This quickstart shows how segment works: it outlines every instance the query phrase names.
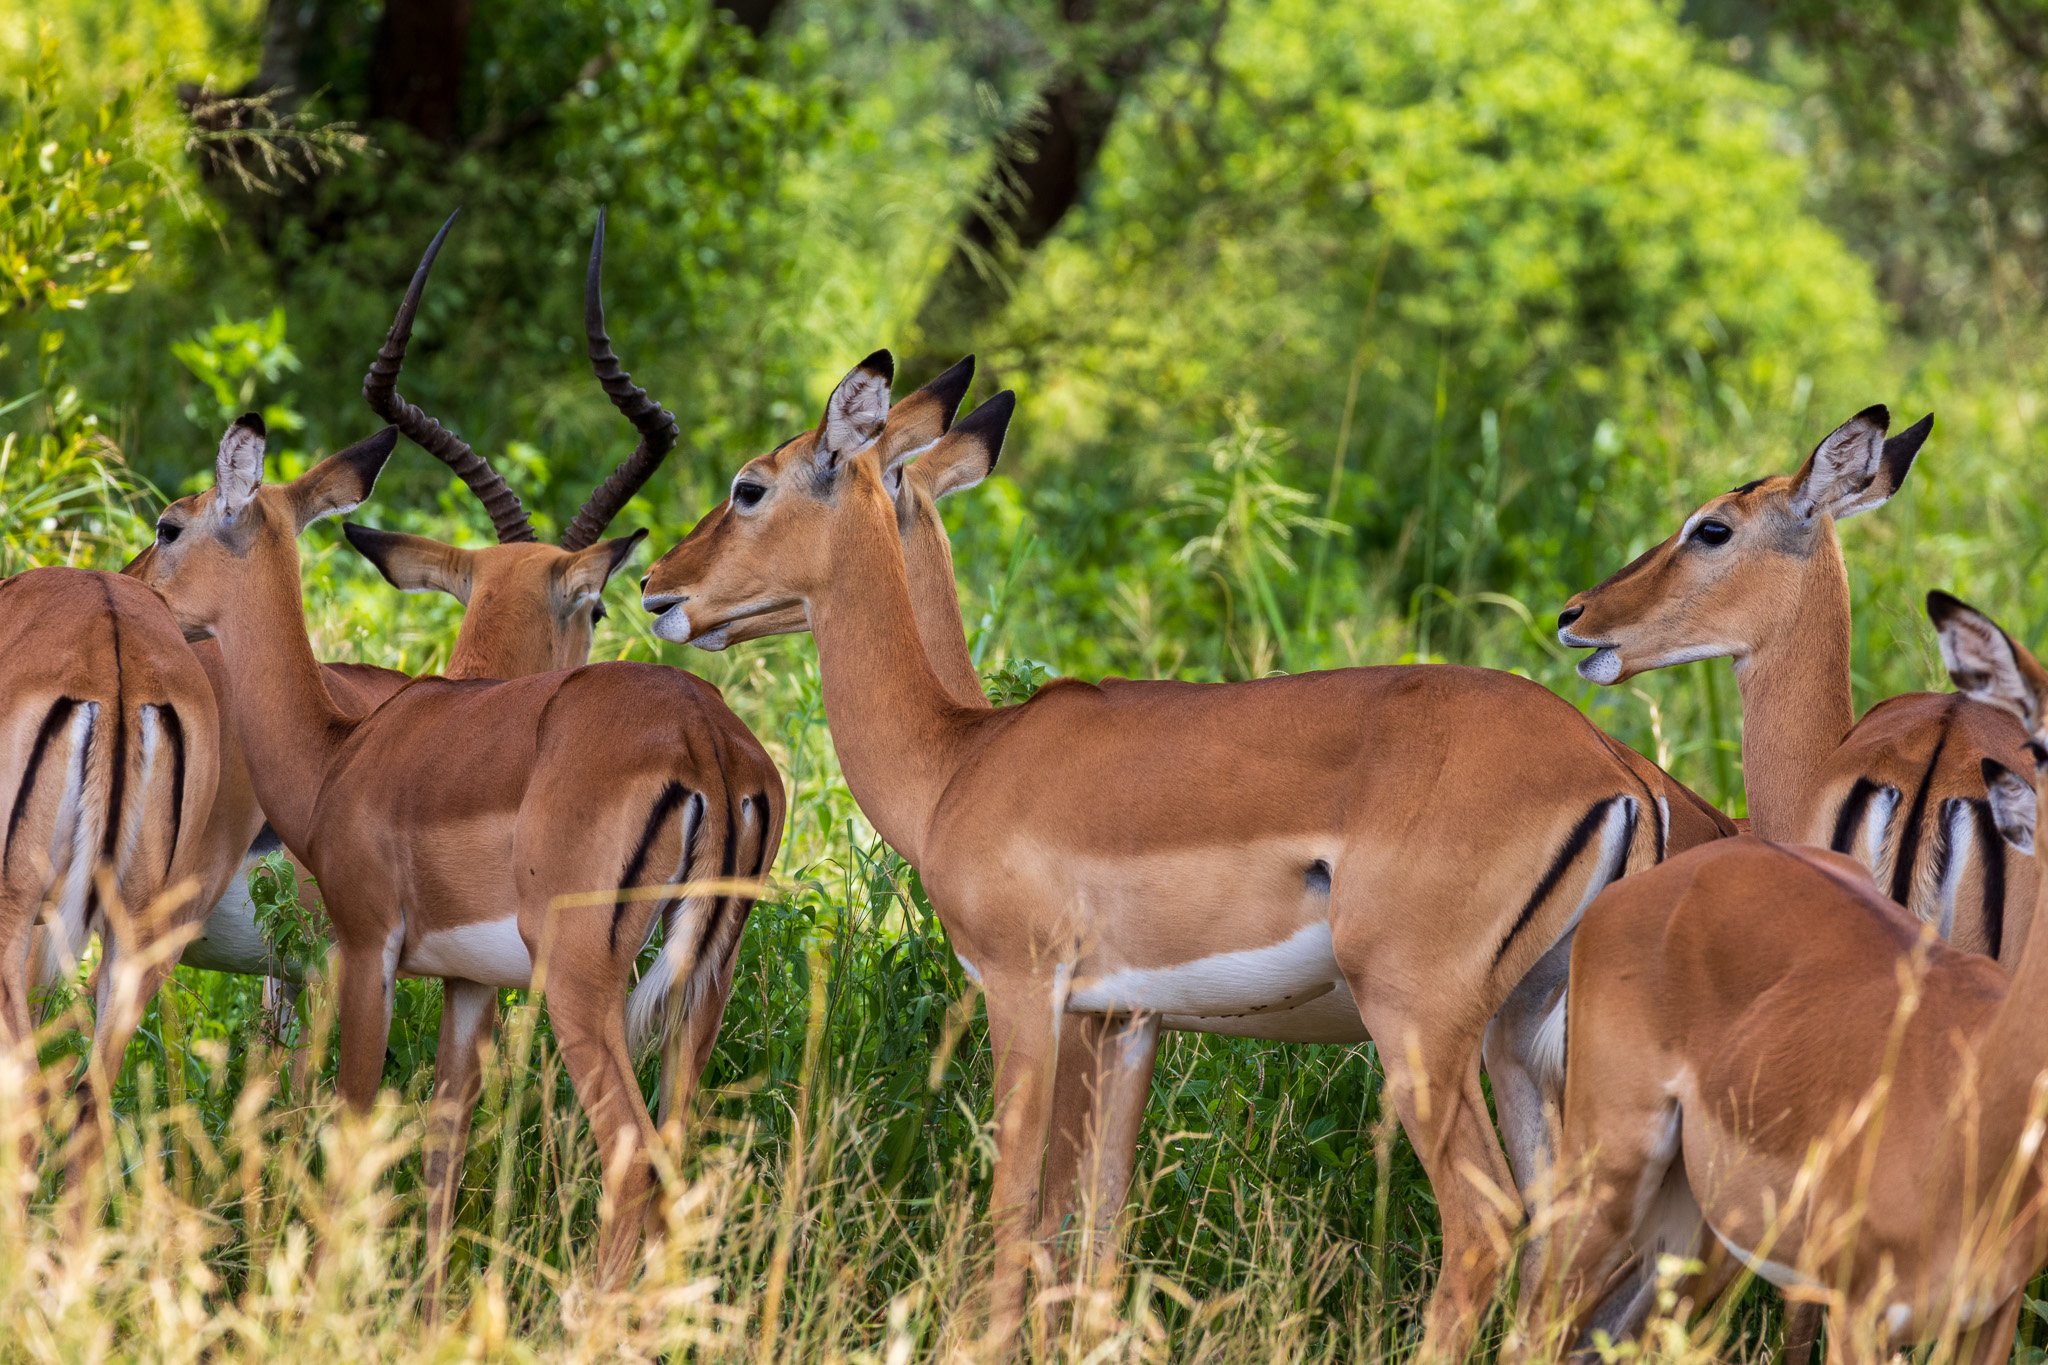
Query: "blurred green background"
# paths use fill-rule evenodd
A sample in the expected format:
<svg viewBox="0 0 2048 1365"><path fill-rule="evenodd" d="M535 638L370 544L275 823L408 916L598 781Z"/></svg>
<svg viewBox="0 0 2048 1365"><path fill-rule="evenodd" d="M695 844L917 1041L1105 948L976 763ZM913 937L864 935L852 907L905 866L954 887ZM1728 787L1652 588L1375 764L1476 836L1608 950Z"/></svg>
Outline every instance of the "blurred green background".
<svg viewBox="0 0 2048 1365"><path fill-rule="evenodd" d="M549 532L632 444L582 360L581 273L597 208L608 207L608 321L626 366L681 418L682 446L620 520L665 548L717 499L739 463L812 422L834 379L876 345L896 351L901 393L968 350L981 357L976 396L1014 386L1022 403L997 479L948 504L971 640L998 696L1019 697L1048 673L1219 678L1416 658L1491 664L1543 680L1734 814L1741 810L1734 689L1725 664L1691 665L1604 693L1578 681L1548 622L1565 599L1673 531L1693 505L1743 479L1791 470L1822 433L1870 402L1939 423L1903 495L1843 531L1855 603L1858 702L1945 683L1919 604L1926 587L1953 588L2032 641L2048 637L2043 548L2048 249L2048 0L1402 0L935 0L472 4L472 0L13 0L0 33L0 574L51 561L115 566L142 543L161 496L205 485L223 419L261 407L281 476L373 428L358 386L421 249L451 208L465 210L429 286L403 388L501 466ZM713 678L781 759L794 796L783 896L760 912L714 1081L785 1080L799 1069L812 972L827 972L832 1082L886 1148L885 1174L936 1195L949 1161L976 1161L970 1121L987 1093L972 1046L936 1082L925 1073L959 981L908 873L875 845L835 777L807 640L707 656L658 645L622 586L596 656L658 658ZM1147 1213L1138 1246L1217 1286L1249 1258L1229 1172L1250 1161L1329 1234L1377 1247L1387 1303L1427 1279L1428 1193L1411 1167L1376 1171L1370 1060L1201 1041L1169 1048L1158 1126L1209 1131L1175 1158L1179 1195ZM432 670L453 641L454 602L394 595L326 528L306 538L308 617L323 654ZM362 519L476 544L489 523L430 457L404 446ZM185 976L203 1030L247 1027L254 987ZM417 992L402 1009L391 1077L407 1082L432 1051L433 999ZM767 1085L722 1101L773 1133L789 1122ZM144 1059L218 1080L150 1034ZM1342 1273L1303 1296L1356 1302Z"/></svg>

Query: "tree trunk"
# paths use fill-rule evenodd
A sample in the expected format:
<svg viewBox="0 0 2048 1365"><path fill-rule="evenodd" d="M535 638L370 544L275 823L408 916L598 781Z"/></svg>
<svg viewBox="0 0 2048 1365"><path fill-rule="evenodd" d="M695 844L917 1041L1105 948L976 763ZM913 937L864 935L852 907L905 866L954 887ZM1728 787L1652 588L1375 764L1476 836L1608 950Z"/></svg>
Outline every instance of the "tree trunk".
<svg viewBox="0 0 2048 1365"><path fill-rule="evenodd" d="M473 0L386 0L375 38L370 73L370 114L373 119L390 119L405 123L433 142L454 143L459 133L463 79Z"/></svg>
<svg viewBox="0 0 2048 1365"><path fill-rule="evenodd" d="M986 180L960 225L954 249L926 297L917 322L921 351L933 356L953 354L967 334L1001 309L1013 293L1019 272L1081 198L1112 127L1123 91L1142 73L1166 38L1157 18L1172 0L1059 0L1062 23L1078 36L1096 27L1099 42L1076 44L1097 54L1094 60L1069 57L1054 69L1029 112L1004 136Z"/></svg>

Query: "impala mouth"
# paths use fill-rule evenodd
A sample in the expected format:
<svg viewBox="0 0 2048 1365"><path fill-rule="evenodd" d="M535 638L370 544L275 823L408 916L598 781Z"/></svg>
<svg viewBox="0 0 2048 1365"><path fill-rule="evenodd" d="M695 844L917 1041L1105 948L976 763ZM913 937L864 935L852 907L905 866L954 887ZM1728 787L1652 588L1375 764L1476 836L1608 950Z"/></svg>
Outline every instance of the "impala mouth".
<svg viewBox="0 0 2048 1365"><path fill-rule="evenodd" d="M1617 647L1600 645L1583 646L1579 647L1592 647L1594 652L1577 663L1577 673L1583 679L1600 685L1611 685L1621 680L1623 669Z"/></svg>
<svg viewBox="0 0 2048 1365"><path fill-rule="evenodd" d="M643 598L643 608L655 618L652 625L653 632L658 638L679 643L686 643L690 637L690 623L684 604L687 598L674 594L645 594Z"/></svg>

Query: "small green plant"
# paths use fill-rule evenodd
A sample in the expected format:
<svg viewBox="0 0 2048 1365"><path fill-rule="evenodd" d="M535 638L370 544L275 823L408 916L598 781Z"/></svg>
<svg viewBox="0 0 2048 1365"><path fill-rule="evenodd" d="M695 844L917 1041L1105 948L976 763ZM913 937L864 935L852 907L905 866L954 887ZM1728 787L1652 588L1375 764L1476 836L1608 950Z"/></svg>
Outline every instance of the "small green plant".
<svg viewBox="0 0 2048 1365"><path fill-rule="evenodd" d="M314 969L325 960L329 946L321 913L305 904L301 896L298 869L283 849L266 854L248 873L248 884L255 911L255 923L278 960L302 972Z"/></svg>
<svg viewBox="0 0 2048 1365"><path fill-rule="evenodd" d="M1027 701L1051 679L1053 672L1047 664L1033 659L1014 658L1006 660L996 669L983 676L984 690L992 703L1001 706Z"/></svg>

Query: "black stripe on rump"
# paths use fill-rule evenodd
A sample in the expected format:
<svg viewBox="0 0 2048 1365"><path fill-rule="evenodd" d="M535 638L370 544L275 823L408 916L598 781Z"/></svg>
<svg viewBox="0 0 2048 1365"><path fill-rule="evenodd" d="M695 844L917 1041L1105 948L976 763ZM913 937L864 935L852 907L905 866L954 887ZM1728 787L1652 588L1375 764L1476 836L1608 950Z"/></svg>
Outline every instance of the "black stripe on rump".
<svg viewBox="0 0 2048 1365"><path fill-rule="evenodd" d="M2006 884L2006 844L1999 830L1988 799L1972 799L1970 803L1978 837L1982 844L1984 863L1982 882L1988 955L1996 959L2002 951L2004 923L2004 899Z"/></svg>
<svg viewBox="0 0 2048 1365"><path fill-rule="evenodd" d="M1496 950L1493 965L1497 967L1507 954L1518 936L1533 919L1540 908L1554 891L1572 863L1584 849L1614 803L1630 799L1618 796L1596 803L1574 826ZM1634 802L1630 802L1630 820L1623 846L1625 850L1633 835Z"/></svg>
<svg viewBox="0 0 2048 1365"><path fill-rule="evenodd" d="M0 847L0 866L11 856L12 845L18 828L25 815L27 804L50 742L61 728L65 725L80 702L76 698L59 698L46 715L38 731L29 754L9 817L4 847Z"/></svg>
<svg viewBox="0 0 2048 1365"><path fill-rule="evenodd" d="M1947 744L1954 718L1963 698L1958 694L1950 699L1944 711L1939 735L1917 788L1902 835L1898 860L1895 865L1889 894L1894 901L1903 906L1909 905L1917 850L1930 796L1932 779Z"/></svg>
<svg viewBox="0 0 2048 1365"><path fill-rule="evenodd" d="M168 879L175 858L182 832L182 803L184 798L187 772L187 756L185 736L181 720L173 707L167 704L158 707L159 720L173 749L173 785L171 815L171 837L166 856L165 874Z"/></svg>
<svg viewBox="0 0 2048 1365"><path fill-rule="evenodd" d="M721 972L736 952L740 939L740 930L758 898L755 894L734 894L727 905L732 913L715 915L707 924L705 933L698 946L698 961L702 961L712 945L712 928L730 922L732 927L717 955ZM757 849L747 878L757 883L763 875L774 851L770 845L769 806L765 794L755 794L743 799L740 806L742 812L752 811L759 830Z"/></svg>
<svg viewBox="0 0 2048 1365"><path fill-rule="evenodd" d="M119 618L108 582L102 578L99 583L105 601L112 638L112 652L115 670L113 706L114 726L111 779L102 842L102 858L107 867L118 876L115 860L121 826L127 774L127 718L125 704L125 670ZM97 897L97 882L92 896Z"/></svg>
<svg viewBox="0 0 2048 1365"><path fill-rule="evenodd" d="M1866 818L1870 802L1881 788L1867 777L1858 776L1838 812L1829 846L1833 852L1854 857L1852 846L1856 831Z"/></svg>
<svg viewBox="0 0 2048 1365"><path fill-rule="evenodd" d="M701 803L701 795L691 792L678 782L670 781L664 785L652 807L639 841L625 864L618 884L619 888L608 938L610 950L616 951L620 922L629 905L629 893L639 882L652 846L664 823L688 800L693 798ZM688 869L687 856L684 865Z"/></svg>
<svg viewBox="0 0 2048 1365"><path fill-rule="evenodd" d="M719 876L722 882L728 882L735 877L737 868L739 821L738 814L750 808L752 796L742 800L736 809L729 806L726 833L721 853ZM721 889L705 919L693 952L693 960L702 960L729 907L736 898Z"/></svg>

